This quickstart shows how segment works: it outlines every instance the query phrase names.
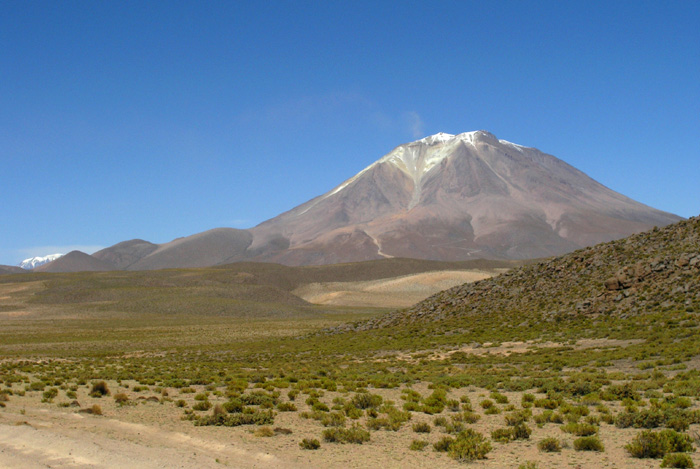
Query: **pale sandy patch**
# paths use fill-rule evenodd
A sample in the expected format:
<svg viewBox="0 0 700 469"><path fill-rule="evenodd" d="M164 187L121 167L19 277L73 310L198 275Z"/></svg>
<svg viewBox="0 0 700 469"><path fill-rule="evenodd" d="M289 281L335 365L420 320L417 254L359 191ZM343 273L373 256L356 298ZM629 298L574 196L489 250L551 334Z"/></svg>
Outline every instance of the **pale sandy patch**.
<svg viewBox="0 0 700 469"><path fill-rule="evenodd" d="M429 272L379 280L351 282L335 282L313 283L297 288L292 293L311 303L317 304L360 307L365 306L402 308L410 306L440 291L459 285L492 277L493 273L479 270L459 271L445 271Z"/></svg>

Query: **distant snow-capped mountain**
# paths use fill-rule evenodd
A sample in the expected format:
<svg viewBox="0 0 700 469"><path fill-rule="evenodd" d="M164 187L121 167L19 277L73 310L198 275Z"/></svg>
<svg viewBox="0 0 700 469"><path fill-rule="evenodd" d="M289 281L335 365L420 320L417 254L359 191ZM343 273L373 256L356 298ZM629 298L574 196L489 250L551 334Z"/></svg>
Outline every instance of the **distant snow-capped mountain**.
<svg viewBox="0 0 700 469"><path fill-rule="evenodd" d="M57 253L41 257L39 256L23 260L19 265L19 267L29 270L35 269L35 268L53 261L63 256L65 254Z"/></svg>

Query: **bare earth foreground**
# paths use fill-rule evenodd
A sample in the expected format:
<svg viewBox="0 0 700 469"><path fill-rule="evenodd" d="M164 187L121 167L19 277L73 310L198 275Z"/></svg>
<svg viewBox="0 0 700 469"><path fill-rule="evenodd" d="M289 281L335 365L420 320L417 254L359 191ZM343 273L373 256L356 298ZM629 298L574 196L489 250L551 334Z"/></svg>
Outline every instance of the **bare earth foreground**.
<svg viewBox="0 0 700 469"><path fill-rule="evenodd" d="M429 447L422 451L407 451L412 439L421 438L433 443L445 435L435 426L430 434L414 433L411 425L422 422L433 424L434 416L415 413L409 424L396 431L377 431L372 433L371 441L361 445L323 443L320 451L306 451L299 448L299 440L318 436L318 424L308 419L300 419L296 413L279 413L275 420L276 428L293 428L293 433L276 435L268 438L257 436L255 427L198 427L181 419L182 411L149 395L150 400L110 382L111 387L129 393L131 404L118 406L110 396L99 399L88 397L89 385L80 389L77 396L84 408L99 401L104 415L89 415L72 408L60 408L54 403L40 403L40 396L12 398L7 407L0 410L0 467L7 468L291 468L311 467L327 468L454 468L460 464ZM600 428L600 436L606 445L604 453L575 451L569 444L573 437L562 432L555 425L535 430L530 440L517 440L506 444L493 442L493 449L486 460L471 462L467 467L515 468L527 461L538 461L538 468L657 468L659 460L630 458L623 449L637 430L605 425ZM503 414L482 415L482 419L470 427L485 434L503 426ZM564 441L564 449L558 453L541 453L536 443L546 437L554 437ZM466 395L475 403L488 396L487 390L476 390L454 393L453 397ZM526 344L507 344L491 351L501 355L522 350ZM383 398L400 400L400 392L396 390L376 390ZM512 403L519 402L522 393L503 393ZM602 346L604 341L580 344L582 348ZM430 393L426 386L414 386L414 391ZM329 401L340 393L327 393L323 401ZM700 461L696 454L691 455L697 465Z"/></svg>

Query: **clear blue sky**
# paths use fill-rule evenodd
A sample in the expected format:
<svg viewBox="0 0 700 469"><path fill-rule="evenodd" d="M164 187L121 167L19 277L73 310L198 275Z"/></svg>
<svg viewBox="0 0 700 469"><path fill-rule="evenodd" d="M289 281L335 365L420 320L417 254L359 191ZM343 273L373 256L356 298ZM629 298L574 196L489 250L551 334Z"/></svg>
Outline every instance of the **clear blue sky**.
<svg viewBox="0 0 700 469"><path fill-rule="evenodd" d="M60 1L4 0L0 6L0 264L15 264L24 258L79 247L89 251L135 237L159 243L220 226L248 228L327 191L404 142L442 131L450 133L486 129L501 138L555 155L613 189L649 205L687 217L700 214L700 1L557 1L358 2Z"/></svg>

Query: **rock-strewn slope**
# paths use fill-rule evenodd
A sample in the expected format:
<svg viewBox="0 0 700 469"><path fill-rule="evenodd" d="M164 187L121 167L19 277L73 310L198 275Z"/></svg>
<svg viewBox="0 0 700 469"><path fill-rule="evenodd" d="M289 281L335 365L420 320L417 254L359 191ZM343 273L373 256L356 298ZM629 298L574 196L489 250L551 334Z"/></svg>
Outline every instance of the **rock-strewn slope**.
<svg viewBox="0 0 700 469"><path fill-rule="evenodd" d="M570 254L543 262L522 267L496 277L470 284L465 284L439 293L406 310L398 311L368 322L343 327L347 329L361 330L426 321L436 321L485 314L500 315L550 321L558 321L575 315L615 315L625 317L651 312L676 311L700 312L700 216L665 227L634 235L627 238L576 251Z"/></svg>

